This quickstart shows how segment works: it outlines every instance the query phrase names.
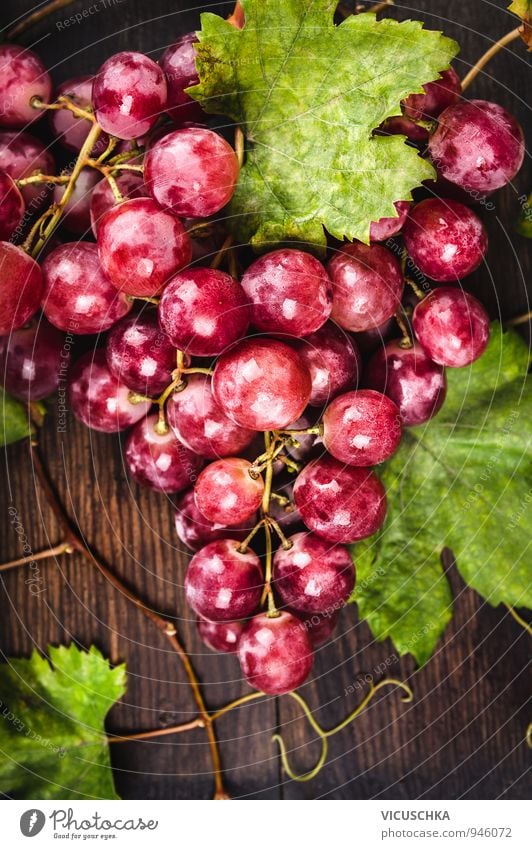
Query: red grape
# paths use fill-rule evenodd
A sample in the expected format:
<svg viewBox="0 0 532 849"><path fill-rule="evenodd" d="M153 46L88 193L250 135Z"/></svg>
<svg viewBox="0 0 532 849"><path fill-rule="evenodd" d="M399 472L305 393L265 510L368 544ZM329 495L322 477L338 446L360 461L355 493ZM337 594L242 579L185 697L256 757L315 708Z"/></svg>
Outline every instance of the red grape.
<svg viewBox="0 0 532 849"><path fill-rule="evenodd" d="M256 338L242 340L218 358L213 377L213 388L214 396L230 419L244 427L262 431L287 427L301 415L309 400L311 393L311 379L309 371L301 357L288 346L274 339Z"/></svg>
<svg viewBox="0 0 532 849"><path fill-rule="evenodd" d="M13 180L19 180L39 172L49 175L55 174L56 170L54 158L41 142L29 134L18 132L0 132L0 168L10 175ZM29 184L19 189L30 211L36 211L45 199L50 188L43 184Z"/></svg>
<svg viewBox="0 0 532 849"><path fill-rule="evenodd" d="M344 465L332 457L325 456L310 464L299 474L294 486L294 496L296 505L306 526L321 538L332 542L351 543L371 535L379 529L384 521L386 513L386 494L378 477L369 469Z"/></svg>
<svg viewBox="0 0 532 849"><path fill-rule="evenodd" d="M211 463L201 472L195 486L195 495L196 505L205 518L221 525L234 525L243 522L256 512L260 506L264 492L264 482L261 474L255 479L248 473L253 466L247 460L232 457L218 460Z"/></svg>
<svg viewBox="0 0 532 849"><path fill-rule="evenodd" d="M461 101L449 107L440 115L438 127L429 141L429 152L440 174L446 179L467 190L490 193L510 182L521 167L525 151L523 132L517 120L500 105L483 100Z"/></svg>
<svg viewBox="0 0 532 849"><path fill-rule="evenodd" d="M195 33L191 32L182 36L173 44L166 49L160 61L161 68L165 74L167 85L167 105L166 110L172 119L178 123L200 121L204 114L200 104L189 96L185 90L199 82L195 61L196 57L194 46L198 41Z"/></svg>
<svg viewBox="0 0 532 849"><path fill-rule="evenodd" d="M13 331L5 341L5 345L1 355L1 376L3 385L11 395L24 401L37 401L47 397L57 389L61 381L66 378L69 362L69 353L65 345L64 335L43 319L28 327Z"/></svg>
<svg viewBox="0 0 532 849"><path fill-rule="evenodd" d="M172 275L188 264L191 258L190 240L178 218L160 209L151 198L135 198L113 207L101 219L98 232L98 250L104 270L115 287L128 294L139 296L153 296L159 294Z"/></svg>
<svg viewBox="0 0 532 849"><path fill-rule="evenodd" d="M193 550L197 550L203 546L217 539L231 539L241 541L245 539L255 523L255 516L251 517L248 521L229 527L214 523L206 519L196 506L193 489L189 489L180 496L177 502L177 509L175 515L175 524L178 537L184 544Z"/></svg>
<svg viewBox="0 0 532 849"><path fill-rule="evenodd" d="M187 385L184 390L174 393L167 403L166 412L168 422L179 439L192 450L207 458L216 458L238 454L249 445L257 432L237 425L227 417L213 396L210 378L200 374L187 376Z"/></svg>
<svg viewBox="0 0 532 849"><path fill-rule="evenodd" d="M382 462L394 454L400 443L402 432L400 413L396 404L384 394L369 389L355 391L339 396L327 408L323 416L323 442L330 454L338 460L357 466L371 466Z"/></svg>
<svg viewBox="0 0 532 849"><path fill-rule="evenodd" d="M138 315L127 316L112 327L107 337L105 348L107 363L112 373L133 391L149 397L158 397L170 383L172 373L176 366L176 351L168 338L159 328L155 311L151 310Z"/></svg>
<svg viewBox="0 0 532 849"><path fill-rule="evenodd" d="M422 86L424 93L411 94L402 102L403 114L414 121L422 120L427 121L437 118L443 110L459 101L462 90L460 80L455 70L451 67L440 73L440 78Z"/></svg>
<svg viewBox="0 0 532 849"><path fill-rule="evenodd" d="M92 99L98 122L105 132L126 140L137 138L145 134L150 130L165 107L167 94L167 86L164 74L158 65L146 55L137 52L125 51L111 56L101 67L95 76L92 92Z"/></svg>
<svg viewBox="0 0 532 849"><path fill-rule="evenodd" d="M311 395L308 403L312 406L320 407L337 396L346 389L356 387L361 367L361 359L355 342L332 321L328 321L325 325L302 340L291 342L308 368L311 376L312 386Z"/></svg>
<svg viewBox="0 0 532 849"><path fill-rule="evenodd" d="M77 117L67 108L50 112L49 118L52 131L54 135L63 146L70 150L80 151L93 124L88 119ZM62 96L67 97L79 107L87 111L92 111L92 96L93 78L89 76L81 76L63 82L57 89L56 98ZM92 154L96 156L102 153L106 150L109 140L107 135L103 133L95 144Z"/></svg>
<svg viewBox="0 0 532 849"><path fill-rule="evenodd" d="M325 269L321 263L311 255L300 250L285 248L263 255L248 268L242 279L242 287L252 303L252 322L257 329L265 332L290 334L298 337L307 335L319 329L326 321L330 314L332 306L332 286Z"/></svg>
<svg viewBox="0 0 532 849"><path fill-rule="evenodd" d="M482 261L488 246L487 235L482 222L474 212L464 205L452 200L432 198L418 203L410 213L403 229L404 243L409 254L422 273L434 280L441 282L461 279L474 271Z"/></svg>
<svg viewBox="0 0 532 849"><path fill-rule="evenodd" d="M91 195L90 206L90 216L92 232L97 237L101 219L106 212L116 206L117 202L108 180L101 180L94 188ZM119 190L125 200L134 198L147 197L147 191L145 187L142 175L138 173L129 171L124 171L114 178Z"/></svg>
<svg viewBox="0 0 532 849"><path fill-rule="evenodd" d="M194 356L212 356L220 354L231 344L244 336L249 325L250 313L248 302L241 285L227 273L214 269L201 267L188 269L174 276L164 290L159 305L159 321L162 329L176 347Z"/></svg>
<svg viewBox="0 0 532 849"><path fill-rule="evenodd" d="M421 346L416 343L411 347L406 349L401 347L397 340L388 343L373 356L368 366L365 383L369 388L383 392L398 406L403 424L407 426L419 425L431 419L440 409L444 401L446 393L446 381L444 369L429 358Z"/></svg>
<svg viewBox="0 0 532 849"><path fill-rule="evenodd" d="M78 177L73 191L65 206L62 218L63 223L66 229L75 234L89 234L91 226L91 220L90 213L92 193L95 187L101 181L101 175L97 170L86 168L81 171ZM61 185L56 185L53 191L53 199L56 204L60 201L66 189Z"/></svg>
<svg viewBox="0 0 532 849"><path fill-rule="evenodd" d="M73 242L58 246L48 254L42 264L44 287L42 303L44 313L50 322L61 330L82 334L98 333L109 328L130 311L132 303L126 296L118 292L105 275L101 267L96 245L88 242Z"/></svg>
<svg viewBox="0 0 532 849"><path fill-rule="evenodd" d="M362 332L354 334L353 339L363 357L365 357L383 345L385 341L391 338L397 331L397 326L394 318L390 318L377 328L372 328Z"/></svg>
<svg viewBox="0 0 532 849"><path fill-rule="evenodd" d="M239 169L234 149L220 136L211 130L199 128L187 128L172 132L161 139L146 153L144 175L145 182L154 199L164 208L182 216L205 218L219 211L232 197L238 177Z"/></svg>
<svg viewBox="0 0 532 849"><path fill-rule="evenodd" d="M202 459L191 451L180 442L171 430L162 436L154 430L159 418L155 413L138 422L132 430L128 438L125 450L126 464L129 472L137 483L160 492L171 493L180 491L194 483L203 464Z"/></svg>
<svg viewBox="0 0 532 849"><path fill-rule="evenodd" d="M186 599L191 608L199 615L211 621L217 622L242 619L253 613L260 601L264 580L258 556L250 548L244 553L239 552L235 541L230 539L222 539L210 543L195 554L189 564L184 581Z"/></svg>
<svg viewBox="0 0 532 849"><path fill-rule="evenodd" d="M0 170L0 240L9 240L21 222L25 209L25 203L22 195L11 176L5 172Z"/></svg>
<svg viewBox="0 0 532 849"><path fill-rule="evenodd" d="M404 286L403 276L399 262L390 251L378 244L368 246L358 242L344 245L339 253L329 262L328 271L333 283L333 301L332 318L344 329L354 331L362 331L379 326L396 312L399 306Z"/></svg>
<svg viewBox="0 0 532 849"><path fill-rule="evenodd" d="M327 643L335 629L339 615L339 610L332 610L325 613L314 613L308 616L300 613L299 616L296 611L295 614L300 620L300 627L305 629L309 636L314 648L319 647Z"/></svg>
<svg viewBox="0 0 532 849"><path fill-rule="evenodd" d="M416 336L428 356L435 362L445 366L460 367L470 364L481 356L487 345L490 333L489 317L481 303L474 296L460 289L446 286L435 290L416 306L413 314L412 325Z"/></svg>
<svg viewBox="0 0 532 849"><path fill-rule="evenodd" d="M110 433L124 430L137 422L147 414L151 407L151 402L144 402L133 404L129 401L130 390L113 376L107 366L104 350L88 351L77 361L70 373L69 398L72 410L78 419L88 427L98 431Z"/></svg>
<svg viewBox="0 0 532 849"><path fill-rule="evenodd" d="M375 222L372 222L370 226L370 238L371 242L382 242L400 233L407 218L411 203L410 201L396 201L394 205L398 213L396 217L384 217Z"/></svg>
<svg viewBox="0 0 532 849"><path fill-rule="evenodd" d="M313 661L313 649L310 637L296 617L287 612L283 612L274 617L263 613L252 618L246 626L239 639L237 652L243 675L251 687L270 695L278 695L293 691L303 683L310 673Z"/></svg>
<svg viewBox="0 0 532 849"><path fill-rule="evenodd" d="M343 604L350 597L355 581L355 575L353 561L347 548L340 545L332 545L312 534L298 533L289 538L293 546L288 551L280 547L274 556L272 577L274 588L284 605L298 612L307 613L319 613Z"/></svg>
<svg viewBox="0 0 532 849"><path fill-rule="evenodd" d="M23 326L35 313L39 307L43 288L43 281L40 267L23 249L8 242L0 241L0 335L6 334Z"/></svg>
<svg viewBox="0 0 532 849"><path fill-rule="evenodd" d="M39 57L32 50L13 44L1 44L0 49L0 126L10 128L20 128L37 119L43 114L40 110L32 107L31 102L32 98L38 97L44 102L49 102L52 92L52 82L50 76Z"/></svg>
<svg viewBox="0 0 532 849"><path fill-rule="evenodd" d="M413 145L425 145L429 138L429 134L427 129L402 115L400 116L393 116L385 120L380 126L377 132L378 135L404 135Z"/></svg>
<svg viewBox="0 0 532 849"><path fill-rule="evenodd" d="M235 653L237 650L237 644L246 623L240 621L218 622L211 622L200 617L197 621L197 629L200 636L205 645L214 651L228 653Z"/></svg>

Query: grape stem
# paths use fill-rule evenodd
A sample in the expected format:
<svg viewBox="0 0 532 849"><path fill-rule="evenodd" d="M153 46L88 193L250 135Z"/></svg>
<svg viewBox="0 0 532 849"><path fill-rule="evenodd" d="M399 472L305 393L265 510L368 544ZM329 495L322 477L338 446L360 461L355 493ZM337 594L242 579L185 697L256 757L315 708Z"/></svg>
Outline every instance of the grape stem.
<svg viewBox="0 0 532 849"><path fill-rule="evenodd" d="M505 322L505 326L509 327L518 326L532 320L532 311L528 312L513 318Z"/></svg>
<svg viewBox="0 0 532 849"><path fill-rule="evenodd" d="M42 8L29 14L12 27L5 32L4 36L7 41L12 41L32 26L45 18L57 10L64 8L72 4L73 0L51 0L51 2L46 3Z"/></svg>
<svg viewBox="0 0 532 849"><path fill-rule="evenodd" d="M33 174L35 175L15 180L16 184L19 188L24 186L43 183L54 184L66 184L70 179L68 175L63 175L57 176L41 174Z"/></svg>
<svg viewBox="0 0 532 849"><path fill-rule="evenodd" d="M400 348L407 349L413 347L413 342L408 331L406 323L404 320L404 314L399 309L395 315L395 319L400 329L402 334L402 340L398 343Z"/></svg>
<svg viewBox="0 0 532 849"><path fill-rule="evenodd" d="M66 553L73 553L73 548L69 542L62 542L55 546L37 553L15 560L4 563L0 565L0 572L5 571L37 561L48 559Z"/></svg>
<svg viewBox="0 0 532 849"><path fill-rule="evenodd" d="M223 243L215 255L210 265L210 268L215 270L219 268L224 258L225 253L232 247L233 241L233 237L229 234L225 239Z"/></svg>
<svg viewBox="0 0 532 849"><path fill-rule="evenodd" d="M511 605L506 605L509 612L516 622L532 637L532 626L521 617Z"/></svg>
<svg viewBox="0 0 532 849"><path fill-rule="evenodd" d="M93 113L80 107L64 94L58 98L56 102L49 104L44 102L37 96L33 97L31 101L32 108L51 111L56 111L66 109L72 112L76 117L85 119L94 124L97 122Z"/></svg>
<svg viewBox="0 0 532 849"><path fill-rule="evenodd" d="M504 36L493 44L479 59L472 67L463 79L461 83L462 91L466 90L480 72L498 52L515 40L521 37L521 26L509 32Z"/></svg>

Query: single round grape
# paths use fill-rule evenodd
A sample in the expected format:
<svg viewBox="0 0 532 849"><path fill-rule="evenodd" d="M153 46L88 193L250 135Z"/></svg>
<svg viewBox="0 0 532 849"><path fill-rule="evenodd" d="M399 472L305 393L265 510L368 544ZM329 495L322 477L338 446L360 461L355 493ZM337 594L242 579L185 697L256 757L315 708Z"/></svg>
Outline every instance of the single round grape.
<svg viewBox="0 0 532 849"><path fill-rule="evenodd" d="M166 105L167 87L165 76L160 67L146 55L131 51L125 51L111 56L101 67L93 80L92 99L97 120L104 131L125 140L134 139L147 133L153 126Z"/></svg>
<svg viewBox="0 0 532 849"><path fill-rule="evenodd" d="M244 427L262 431L285 428L300 416L308 403L311 393L311 379L309 371L301 357L287 345L274 339L255 338L242 340L219 357L213 374L213 392L216 399L230 419Z"/></svg>
<svg viewBox="0 0 532 849"><path fill-rule="evenodd" d="M424 94L411 94L402 102L403 114L414 121L429 121L436 118L448 107L458 102L462 92L460 78L454 69L451 67L441 72L438 79L423 85Z"/></svg>
<svg viewBox="0 0 532 849"><path fill-rule="evenodd" d="M69 350L65 346L64 335L42 318L31 326L14 331L5 341L5 345L0 358L0 373L3 385L10 394L19 399L27 402L40 400L52 394L58 387L61 381L66 381L69 363Z"/></svg>
<svg viewBox="0 0 532 849"><path fill-rule="evenodd" d="M166 110L172 119L177 123L201 121L204 113L199 103L191 98L185 90L199 82L195 61L196 57L194 46L198 41L195 31L184 35L166 49L160 61L161 67L165 75L167 83L167 99Z"/></svg>
<svg viewBox="0 0 532 849"><path fill-rule="evenodd" d="M98 250L104 270L115 287L128 294L139 296L153 296L159 294L172 275L187 265L191 258L190 240L178 218L160 209L152 198L133 198L114 207L101 217L98 233Z"/></svg>
<svg viewBox="0 0 532 849"><path fill-rule="evenodd" d="M406 249L421 272L434 280L441 282L456 281L472 273L481 263L486 253L488 245L487 234L479 217L467 207L453 200L431 198L420 202L411 211L403 229L403 237Z"/></svg>
<svg viewBox="0 0 532 849"><path fill-rule="evenodd" d="M228 418L213 396L211 382L207 376L199 374L188 375L186 388L173 394L167 403L166 412L168 422L179 439L192 450L205 457L213 459L230 456L238 456L252 441L256 435L256 431L244 428L236 424Z"/></svg>
<svg viewBox="0 0 532 849"><path fill-rule="evenodd" d="M20 224L25 210L25 203L21 193L11 176L5 172L0 170L0 240L8 241L12 236L14 232Z"/></svg>
<svg viewBox="0 0 532 849"><path fill-rule="evenodd" d="M307 615L295 611L294 614L300 621L300 627L305 629L311 640L313 647L317 648L328 642L334 631L338 620L339 614L338 610L333 609L324 613L315 613Z"/></svg>
<svg viewBox="0 0 532 849"><path fill-rule="evenodd" d="M221 136L211 130L199 128L186 128L169 133L150 148L145 157L144 178L149 191L160 206L181 216L204 218L214 214L224 207L232 196L238 179L239 167L234 150Z"/></svg>
<svg viewBox="0 0 532 849"><path fill-rule="evenodd" d="M516 119L500 105L482 100L460 101L447 109L440 115L438 127L429 140L429 153L440 174L446 179L470 191L474 190L485 193L490 193L510 182L518 172L523 162L525 150L523 131Z"/></svg>
<svg viewBox="0 0 532 849"><path fill-rule="evenodd" d="M266 254L255 261L247 270L242 278L242 286L251 303L252 323L259 331L290 334L297 337L305 336L319 329L327 320L332 310L332 286L324 266L310 254L295 249L283 248Z"/></svg>
<svg viewBox="0 0 532 849"><path fill-rule="evenodd" d="M118 292L105 275L100 264L96 244L81 241L59 245L47 255L42 264L44 287L42 302L43 311L50 322L59 329L81 335L101 332L111 327L131 310L132 302L123 294Z"/></svg>
<svg viewBox="0 0 532 849"><path fill-rule="evenodd" d="M108 433L124 430L142 419L150 410L152 402L141 402L133 405L129 399L130 390L113 376L108 368L103 349L89 351L78 360L70 372L69 399L72 411L78 419L91 429Z"/></svg>
<svg viewBox="0 0 532 849"><path fill-rule="evenodd" d="M378 349L388 340L392 338L397 332L397 324L393 316L377 328L372 328L362 332L353 334L353 340L364 358Z"/></svg>
<svg viewBox="0 0 532 849"><path fill-rule="evenodd" d="M90 204L90 217L92 233L97 237L101 219L106 212L117 205L117 201L114 195L108 180L101 180L94 188L91 195ZM142 175L138 173L129 171L124 171L114 179L122 196L125 200L136 198L147 197L147 191L145 187Z"/></svg>
<svg viewBox="0 0 532 849"><path fill-rule="evenodd" d="M409 348L402 348L397 339L388 343L374 354L368 365L365 380L366 385L370 388L386 394L398 406L403 424L407 426L419 425L431 419L440 409L444 401L446 393L446 380L444 368L432 361L418 343Z"/></svg>
<svg viewBox="0 0 532 849"><path fill-rule="evenodd" d="M288 551L280 547L275 554L273 561L273 587L284 605L298 612L307 613L319 613L344 604L351 595L355 582L355 572L352 558L347 548L340 545L332 545L310 533L298 533L288 538L293 545Z"/></svg>
<svg viewBox="0 0 532 849"><path fill-rule="evenodd" d="M196 267L181 272L173 277L164 290L158 308L160 326L175 346L191 355L208 357L220 354L230 345L244 336L249 325L250 315L248 301L241 285L227 273L210 268Z"/></svg>
<svg viewBox="0 0 532 849"><path fill-rule="evenodd" d="M42 272L39 266L23 249L8 242L0 241L0 335L6 334L21 327L33 316L40 306L43 284Z"/></svg>
<svg viewBox="0 0 532 849"><path fill-rule="evenodd" d="M269 695L279 695L293 691L302 684L309 675L313 662L313 647L310 637L296 617L286 611L274 617L264 613L254 616L242 632L238 643L237 652L242 672L250 686Z"/></svg>
<svg viewBox="0 0 532 849"><path fill-rule="evenodd" d="M380 126L376 134L385 136L396 135L400 135L405 136L408 141L417 146L425 145L429 138L429 134L427 129L406 117L402 115L400 116L393 116L385 120Z"/></svg>
<svg viewBox="0 0 532 849"><path fill-rule="evenodd" d="M197 621L197 629L200 636L205 645L213 651L227 653L236 653L238 641L246 623L240 621L218 622L211 622L206 619L199 617Z"/></svg>
<svg viewBox="0 0 532 849"><path fill-rule="evenodd" d="M74 189L65 206L61 221L66 229L72 233L82 235L90 233L91 225L90 210L93 190L101 180L101 175L96 169L84 168L77 179ZM53 201L57 204L61 200L66 189L64 185L55 185L53 192Z"/></svg>
<svg viewBox="0 0 532 849"><path fill-rule="evenodd" d="M150 397L158 397L170 383L173 370L176 368L176 350L166 335L160 330L155 311L150 310L142 313L128 316L114 325L108 334L105 345L107 363L111 372L134 392Z"/></svg>
<svg viewBox="0 0 532 849"><path fill-rule="evenodd" d="M126 443L125 458L129 473L138 484L160 492L171 493L178 492L195 483L198 474L203 464L202 458L195 454L182 444L171 430L162 436L154 430L159 418L155 413L141 420L133 427Z"/></svg>
<svg viewBox="0 0 532 849"><path fill-rule="evenodd" d="M6 131L0 133L0 168L8 174L16 181L33 175L39 172L49 175L56 174L56 165L52 155L39 140L27 133ZM30 184L20 188L21 192L29 211L36 212L49 194L49 187L44 184Z"/></svg>
<svg viewBox="0 0 532 849"><path fill-rule="evenodd" d="M358 332L379 326L396 312L399 306L404 286L403 276L399 262L390 251L378 244L368 246L358 242L344 245L339 253L332 258L328 265L329 274L333 283L333 307L331 317L344 329Z"/></svg>
<svg viewBox="0 0 532 849"><path fill-rule="evenodd" d="M368 389L350 392L336 398L327 408L323 416L323 442L330 454L338 460L356 466L371 466L382 462L392 456L398 448L402 434L400 413L396 404L388 397L380 392Z"/></svg>
<svg viewBox="0 0 532 849"><path fill-rule="evenodd" d="M44 102L49 102L52 92L52 82L50 76L41 60L33 51L15 44L0 44L0 126L8 128L21 128L39 118L44 113L31 105L32 98L37 97Z"/></svg>
<svg viewBox="0 0 532 849"><path fill-rule="evenodd" d="M184 583L186 600L195 613L213 622L243 619L253 613L260 601L264 580L259 558L250 548L244 554L238 551L238 543L230 539L221 539L208 544L194 555L187 569Z"/></svg>
<svg viewBox="0 0 532 849"><path fill-rule="evenodd" d="M184 544L194 551L211 542L218 539L230 539L240 541L244 540L255 524L255 515L245 522L229 527L217 524L206 519L196 506L193 489L190 489L181 494L176 504L175 523L176 531L179 538Z"/></svg>
<svg viewBox="0 0 532 849"><path fill-rule="evenodd" d="M52 133L63 146L70 150L80 152L93 123L88 119L77 117L68 109L61 109L49 112L49 119ZM90 112L92 108L92 98L93 76L80 76L68 80L59 85L56 92L56 99L62 96L67 97L80 108ZM98 156L106 150L109 140L106 134L102 133L98 139L92 151L92 156Z"/></svg>
<svg viewBox="0 0 532 849"><path fill-rule="evenodd" d="M355 341L332 321L328 321L323 327L301 340L290 342L297 351L310 372L312 384L311 395L308 402L311 406L320 407L347 389L356 387L361 369L361 359Z"/></svg>
<svg viewBox="0 0 532 849"><path fill-rule="evenodd" d="M201 472L195 485L195 500L198 508L205 518L218 524L231 526L246 521L260 507L264 491L264 482L261 474L254 478L248 473L253 466L247 460L232 457L218 460L211 463Z"/></svg>
<svg viewBox="0 0 532 849"><path fill-rule="evenodd" d="M386 513L386 495L380 479L369 469L347 466L332 457L324 456L305 467L296 480L294 487L294 499L306 526L320 537L331 542L351 543L372 535L380 528L384 521Z"/></svg>
<svg viewBox="0 0 532 849"><path fill-rule="evenodd" d="M416 336L428 356L435 362L441 365L453 367L460 367L470 364L481 356L487 345L490 333L490 324L488 315L482 304L472 295L458 288L445 286L433 291L415 307L412 319L412 325Z"/></svg>
<svg viewBox="0 0 532 849"><path fill-rule="evenodd" d="M394 237L400 233L407 218L411 203L410 201L398 201L394 203L397 213L397 217L384 217L375 222L372 222L370 226L370 238L371 242L383 242L390 238Z"/></svg>

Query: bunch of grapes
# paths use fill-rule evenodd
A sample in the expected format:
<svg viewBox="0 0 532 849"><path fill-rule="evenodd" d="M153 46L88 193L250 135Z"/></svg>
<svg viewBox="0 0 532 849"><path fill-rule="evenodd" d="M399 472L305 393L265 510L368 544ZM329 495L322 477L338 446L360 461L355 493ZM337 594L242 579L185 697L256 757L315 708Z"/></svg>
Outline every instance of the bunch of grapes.
<svg viewBox="0 0 532 849"><path fill-rule="evenodd" d="M421 426L439 411L446 393L445 368L464 367L479 357L488 343L489 321L484 307L458 284L481 264L488 248L485 229L478 215L463 202L474 193L487 195L513 179L524 157L523 133L514 118L495 103L461 100L459 79L452 68L402 104L403 114L378 129L382 133L400 132L427 149L441 179L418 203L397 200L397 216L371 223L370 244L330 242L327 265L300 247L281 247L252 260L241 275L228 241L213 248L211 235L224 229L221 213L235 191L240 161L227 140L204 125L207 117L184 90L197 81L194 34L169 47L159 63L140 53L124 52L110 57L94 76L65 81L53 98L51 78L35 53L10 44L0 46L0 239L0 352L4 386L13 396L31 403L55 392L68 367L69 406L85 426L106 433L130 430L124 453L129 473L138 484L178 496L176 527L180 540L195 552L184 578L186 599L198 618L199 635L212 650L237 653L244 676L252 686L271 695L291 691L309 676L315 647L331 637L339 610L352 593L356 576L348 546L377 532L386 517L386 493L374 469L397 451L404 426ZM56 142L75 154L71 165L58 176L49 148L21 129L46 114ZM405 260L433 283L414 306L405 294ZM86 353L69 365L64 333L86 338ZM217 255L209 267L204 263L209 252ZM61 218L60 240L52 234Z"/></svg>

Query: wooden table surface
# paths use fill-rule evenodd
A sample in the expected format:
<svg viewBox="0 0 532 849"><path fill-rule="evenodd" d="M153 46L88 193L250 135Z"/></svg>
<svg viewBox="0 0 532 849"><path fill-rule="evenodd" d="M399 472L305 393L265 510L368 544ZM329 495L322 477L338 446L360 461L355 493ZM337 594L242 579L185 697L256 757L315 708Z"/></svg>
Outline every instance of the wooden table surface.
<svg viewBox="0 0 532 849"><path fill-rule="evenodd" d="M291 700L272 698L245 706L217 723L229 793L242 798L526 798L526 770L531 756L523 737L531 717L525 706L530 685L525 673L530 640L503 608L493 609L464 585L451 564L449 571L457 611L431 661L418 672L409 657L398 662L390 643L376 643L352 606L342 612L335 642L319 652L311 681L302 690L324 725L333 724L355 707L361 694L351 686L360 673L385 668L387 674L408 679L416 692L414 704L402 705L397 692L382 692L354 724L331 740L329 761L317 779L307 784L296 784L285 777L270 735L282 725L296 766L303 770L315 760L318 746ZM201 645L183 598L182 581L187 558L178 548L170 499L136 487L126 480L119 438L88 431L70 415L65 433L58 433L52 412L40 440L57 486L71 513L108 563L159 612L180 616L179 631L200 674L208 704L214 707L248 691L233 657L212 654ZM7 655L27 655L32 648L73 641L85 647L95 642L113 661L127 661L129 691L109 716L109 729L131 731L175 724L195 715L194 705L181 667L163 637L77 555L41 565L45 592L33 597L25 587L23 570L2 575L1 651ZM21 40L37 48L57 82L76 74L93 72L109 54L125 49L141 50L156 56L178 35L198 27L201 8L227 14L231 4L200 4L191 11L178 11L190 5L173 0L80 0L32 29ZM213 786L205 734L200 730L152 741L112 747L118 793L127 798L210 798ZM513 185L495 195L495 210L483 215L490 234L489 266L469 279L468 288L481 296L494 317L508 318L530 309L524 281L530 278L530 243L512 232L519 209L518 196L532 190L530 157ZM456 67L462 75L490 44L516 25L503 0L415 0L395 6L395 16L420 18L458 40L462 48ZM20 556L17 539L7 520L7 505L14 503L35 552L59 540L57 526L34 478L26 449L16 444L5 451L0 513L5 518L0 543L2 561ZM531 140L529 55L517 41L495 59L473 85L467 95L499 101L517 115ZM2 0L0 22L6 25L37 4L28 0ZM90 7L94 12L68 28L59 26L65 17Z"/></svg>

